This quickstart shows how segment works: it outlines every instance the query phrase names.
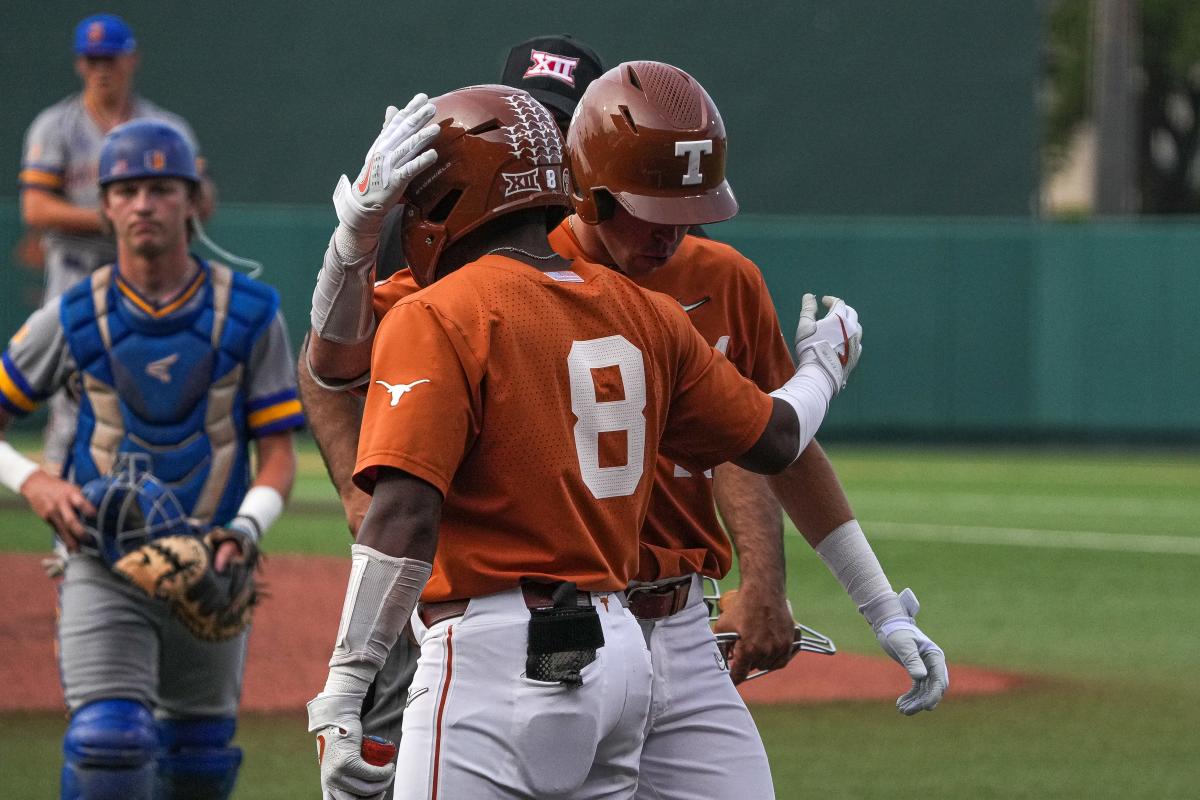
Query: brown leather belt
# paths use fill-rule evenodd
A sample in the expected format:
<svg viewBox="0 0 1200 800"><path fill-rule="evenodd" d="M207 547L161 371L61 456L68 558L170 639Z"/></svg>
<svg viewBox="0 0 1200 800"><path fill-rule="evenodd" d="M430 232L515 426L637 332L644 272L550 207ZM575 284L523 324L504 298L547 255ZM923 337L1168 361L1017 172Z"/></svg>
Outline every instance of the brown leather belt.
<svg viewBox="0 0 1200 800"><path fill-rule="evenodd" d="M431 628L438 623L465 614L470 600L465 598L431 603L419 603L418 608L418 617L427 628ZM531 583L521 585L523 597L527 608L538 608L554 606L553 594L560 584ZM579 606L592 606L590 593L585 591L576 591L575 604Z"/></svg>
<svg viewBox="0 0 1200 800"><path fill-rule="evenodd" d="M669 583L655 585L633 586L627 589L628 607L631 613L639 619L646 620L660 619L677 613L687 606L692 580L689 576Z"/></svg>

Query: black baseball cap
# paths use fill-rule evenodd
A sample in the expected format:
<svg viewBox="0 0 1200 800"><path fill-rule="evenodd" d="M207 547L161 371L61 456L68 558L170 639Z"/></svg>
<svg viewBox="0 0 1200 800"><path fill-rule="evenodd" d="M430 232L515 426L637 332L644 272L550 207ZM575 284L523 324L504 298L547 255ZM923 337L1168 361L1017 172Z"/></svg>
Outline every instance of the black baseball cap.
<svg viewBox="0 0 1200 800"><path fill-rule="evenodd" d="M512 48L508 55L501 79L502 84L527 90L537 101L569 119L586 87L605 72L602 60L591 47L568 34L534 36Z"/></svg>

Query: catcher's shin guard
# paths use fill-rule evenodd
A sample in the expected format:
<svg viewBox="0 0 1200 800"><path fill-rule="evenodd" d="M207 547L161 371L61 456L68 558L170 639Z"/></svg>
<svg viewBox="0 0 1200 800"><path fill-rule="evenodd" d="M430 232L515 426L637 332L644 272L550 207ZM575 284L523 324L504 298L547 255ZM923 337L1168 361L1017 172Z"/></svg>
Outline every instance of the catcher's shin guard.
<svg viewBox="0 0 1200 800"><path fill-rule="evenodd" d="M158 746L158 737L150 710L136 701L124 699L108 699L93 702L83 706L72 716L63 743L65 760L61 780L61 799L69 800L149 800L153 797L155 777L155 757Z"/></svg>
<svg viewBox="0 0 1200 800"><path fill-rule="evenodd" d="M171 719L158 721L158 736L162 749L158 762L158 788L155 800L226 800L232 793L242 758L241 748L227 746L235 734L236 720L232 718L200 718L187 720Z"/></svg>

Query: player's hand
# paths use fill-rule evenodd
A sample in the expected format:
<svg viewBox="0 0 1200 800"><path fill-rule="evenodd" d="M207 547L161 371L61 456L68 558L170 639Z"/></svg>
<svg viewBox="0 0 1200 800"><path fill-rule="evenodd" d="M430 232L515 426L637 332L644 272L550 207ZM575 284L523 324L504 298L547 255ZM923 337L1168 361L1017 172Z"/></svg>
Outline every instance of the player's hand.
<svg viewBox="0 0 1200 800"><path fill-rule="evenodd" d="M420 172L436 162L436 152L426 148L439 131L439 126L429 124L437 111L425 94L416 94L402 110L390 105L385 113L385 121L381 132L369 150L358 176L352 184L346 175L342 176L335 194L335 205L338 205L338 195L343 194L361 210L387 211L398 202L409 182ZM355 220L342 219L342 210L339 205L339 220L354 227Z"/></svg>
<svg viewBox="0 0 1200 800"><path fill-rule="evenodd" d="M949 679L943 651L916 626L914 619L921 607L911 589L906 589L895 597L899 608L876 623L872 622L878 641L885 652L905 668L912 680L912 688L897 700L897 708L907 716L936 707L949 686Z"/></svg>
<svg viewBox="0 0 1200 800"><path fill-rule="evenodd" d="M730 676L735 684L741 683L753 671L784 668L792 656L795 637L795 623L787 598L776 592L759 592L753 585L737 590L729 590L720 595L720 615L714 625L714 632L736 632L740 636L731 646L728 659Z"/></svg>
<svg viewBox="0 0 1200 800"><path fill-rule="evenodd" d="M96 509L87 501L79 487L72 483L53 476L39 469L31 474L20 487L20 492L29 504L32 511L55 529L70 552L78 551L81 538L86 536L81 516L91 516L96 514Z"/></svg>
<svg viewBox="0 0 1200 800"><path fill-rule="evenodd" d="M354 694L328 694L322 693L308 703L309 731L316 734L317 751L323 800L358 800L362 798L381 800L392 782L395 771L394 755L386 764L368 762L364 755L364 745L360 714L362 696Z"/></svg>
<svg viewBox="0 0 1200 800"><path fill-rule="evenodd" d="M802 297L802 308L795 341L796 353L801 365L812 362L819 365L829 378L835 395L845 387L850 373L855 367L861 355L862 328L856 311L839 298L831 296L823 297L822 302L829 311L822 319L816 319L817 303L814 295L807 293Z"/></svg>

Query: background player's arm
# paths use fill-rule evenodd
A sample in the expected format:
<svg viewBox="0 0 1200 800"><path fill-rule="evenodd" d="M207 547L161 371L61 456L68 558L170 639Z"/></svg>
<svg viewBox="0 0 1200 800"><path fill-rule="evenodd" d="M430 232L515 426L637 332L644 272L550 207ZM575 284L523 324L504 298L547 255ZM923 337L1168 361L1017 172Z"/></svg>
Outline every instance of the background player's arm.
<svg viewBox="0 0 1200 800"><path fill-rule="evenodd" d="M79 487L74 484L51 475L38 468L35 463L16 452L5 439L4 435L13 417L4 409L0 407L0 482L22 495L34 513L53 527L59 534L70 551L78 550L80 537L85 535L80 513L94 514L95 510L84 497Z"/></svg>
<svg viewBox="0 0 1200 800"><path fill-rule="evenodd" d="M370 370L372 342L370 337L360 342L348 344L331 341L321 337L315 327L310 334L307 356L311 371L302 365L299 371L302 377L306 376L314 387L323 391L327 391L312 381L311 374L319 375L324 379L340 381L351 381L368 374ZM369 294L365 301L365 314L371 315ZM354 302L357 298L349 297L339 302Z"/></svg>
<svg viewBox="0 0 1200 800"><path fill-rule="evenodd" d="M102 229L101 217L97 209L82 207L71 203L60 195L39 188L26 188L21 191L21 208L23 221L27 226L35 228L50 228L69 233L90 234L100 233Z"/></svg>
<svg viewBox="0 0 1200 800"><path fill-rule="evenodd" d="M55 300L34 312L10 341L0 360L0 482L24 497L34 512L58 532L69 550L78 550L78 538L84 531L77 514L79 510L94 513L77 486L42 471L3 440L3 434L13 418L30 413L43 401L64 385L75 368L69 354L59 315L60 301Z"/></svg>
<svg viewBox="0 0 1200 800"><path fill-rule="evenodd" d="M731 678L739 684L751 670L781 668L790 660L794 635L794 622L786 601L786 576L780 507L766 478L727 463L714 468L713 487L715 500L723 521L738 554L740 581L739 602L723 612L717 624L717 631L737 631L739 638L730 655L729 665Z"/></svg>
<svg viewBox="0 0 1200 800"><path fill-rule="evenodd" d="M852 508L833 467L819 443L813 440L796 462L784 471L768 478L775 496L805 539L815 549L832 530L854 518Z"/></svg>
<svg viewBox="0 0 1200 800"><path fill-rule="evenodd" d="M312 376L307 363L309 342L316 341L311 337L302 347L297 371L300 393L310 427L330 478L342 501L351 535L356 536L370 503L370 497L353 484L352 478L357 452L362 415L362 403L359 398L348 392L330 390L318 385Z"/></svg>

